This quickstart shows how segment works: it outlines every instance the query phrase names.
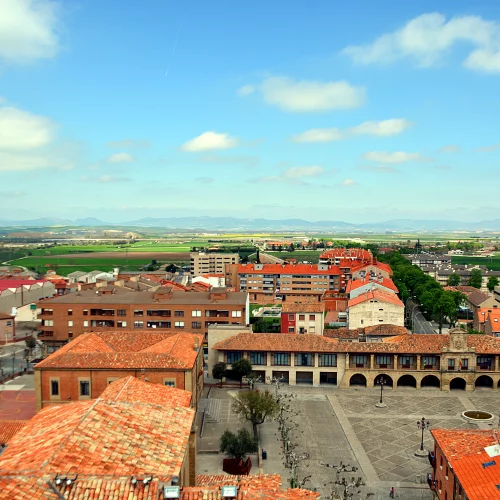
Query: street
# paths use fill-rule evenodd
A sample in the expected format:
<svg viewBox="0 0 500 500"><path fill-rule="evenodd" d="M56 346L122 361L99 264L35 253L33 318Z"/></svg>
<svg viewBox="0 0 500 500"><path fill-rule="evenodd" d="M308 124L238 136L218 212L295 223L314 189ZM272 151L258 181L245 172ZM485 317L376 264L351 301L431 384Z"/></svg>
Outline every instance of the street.
<svg viewBox="0 0 500 500"><path fill-rule="evenodd" d="M424 316L420 310L418 305L411 300L407 300L407 310L406 312L412 332L416 334L432 334L437 333L432 323L426 320Z"/></svg>

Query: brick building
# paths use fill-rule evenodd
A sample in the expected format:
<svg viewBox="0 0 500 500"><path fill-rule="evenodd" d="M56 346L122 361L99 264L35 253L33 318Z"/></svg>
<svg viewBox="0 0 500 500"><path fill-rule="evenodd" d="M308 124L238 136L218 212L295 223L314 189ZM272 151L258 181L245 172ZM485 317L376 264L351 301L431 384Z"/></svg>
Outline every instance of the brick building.
<svg viewBox="0 0 500 500"><path fill-rule="evenodd" d="M216 273L225 274L225 265L235 264L239 263L239 253L216 253L192 252L190 255L190 269L191 275L196 276L212 273Z"/></svg>
<svg viewBox="0 0 500 500"><path fill-rule="evenodd" d="M430 429L435 442L434 451L428 456L434 471L429 475L428 482L438 500L482 500L499 498L500 470L500 433L497 429L483 430Z"/></svg>
<svg viewBox="0 0 500 500"><path fill-rule="evenodd" d="M16 337L14 316L7 314L0 313L0 344L3 345L12 342L16 342Z"/></svg>
<svg viewBox="0 0 500 500"><path fill-rule="evenodd" d="M452 329L449 334L437 335L403 335L386 338L379 342L349 342L313 335L297 335L237 333L228 330L225 334L220 326L220 332L209 341L208 371L217 361L224 361L230 366L232 362L244 357L250 360L256 372L267 382L271 376L282 376L291 384L300 383L318 385L325 383L338 385L342 387L373 387L382 375L388 386L394 389L408 387L448 390L453 389L471 391L477 388L498 390L500 386L500 338L484 335L469 335L460 329Z"/></svg>
<svg viewBox="0 0 500 500"><path fill-rule="evenodd" d="M99 397L112 381L127 376L142 377L150 382L166 385L191 392L193 407L198 402L203 386L203 353L201 347L203 335L187 333L175 333L143 331L93 332L81 335L76 339L61 348L35 366L35 379L37 408L76 401L87 400Z"/></svg>
<svg viewBox="0 0 500 500"><path fill-rule="evenodd" d="M114 498L118 499L141 498L158 498L158 491L169 485L187 486L195 484L195 467L196 439L193 426L195 410L178 405L177 398L169 399L169 388L123 378L111 385L98 400L81 401L63 405L56 405L41 409L8 443L0 458L0 498L44 498L48 499L73 498ZM149 495L153 489L156 496Z"/></svg>
<svg viewBox="0 0 500 500"><path fill-rule="evenodd" d="M305 334L305 333L322 335L324 328L324 314L325 308L323 303L295 303L285 302L282 307L281 318L281 333L294 333Z"/></svg>
<svg viewBox="0 0 500 500"><path fill-rule="evenodd" d="M39 303L41 324L39 338L49 347L58 347L83 333L91 331L102 331L141 330L175 332L186 330L206 334L210 324L247 324L249 320L249 312L248 297L246 293L232 292L224 288L214 288L206 292L191 292L175 291L170 287L162 287L154 291L134 290L118 287L107 286L91 290L85 290L49 299Z"/></svg>

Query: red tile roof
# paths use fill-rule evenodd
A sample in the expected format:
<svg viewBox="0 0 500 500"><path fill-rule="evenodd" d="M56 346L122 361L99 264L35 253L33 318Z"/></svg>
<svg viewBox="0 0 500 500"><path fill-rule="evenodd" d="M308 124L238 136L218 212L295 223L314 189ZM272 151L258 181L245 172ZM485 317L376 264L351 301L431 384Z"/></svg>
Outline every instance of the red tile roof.
<svg viewBox="0 0 500 500"><path fill-rule="evenodd" d="M373 336L392 336L407 335L407 329L401 326L390 324L378 324L371 326L365 327L365 334Z"/></svg>
<svg viewBox="0 0 500 500"><path fill-rule="evenodd" d="M387 278L383 278L381 279L371 280L367 279L363 280L362 279L352 280L349 281L346 287L346 293L349 293L357 289L368 285L370 287L376 288L383 287L392 290L396 293L400 292L391 279Z"/></svg>
<svg viewBox="0 0 500 500"><path fill-rule="evenodd" d="M500 333L500 309L492 309L488 314L488 322L493 333Z"/></svg>
<svg viewBox="0 0 500 500"><path fill-rule="evenodd" d="M110 383L100 396L100 399L108 401L119 401L135 403L152 403L175 408L180 407L189 407L192 399L192 393L184 390L144 381L134 377L128 376Z"/></svg>
<svg viewBox="0 0 500 500"><path fill-rule="evenodd" d="M361 294L358 296L348 301L348 307L353 307L359 304L372 300L380 301L404 307L403 302L398 298L396 294L379 289L374 289Z"/></svg>
<svg viewBox="0 0 500 500"><path fill-rule="evenodd" d="M30 286L36 284L40 284L42 285L48 281L44 280L32 280L24 279L26 280L18 279L0 279L0 291L2 291L11 288L18 288L22 286Z"/></svg>
<svg viewBox="0 0 500 500"><path fill-rule="evenodd" d="M23 428L27 421L28 420L0 420L0 444L5 444L16 434Z"/></svg>
<svg viewBox="0 0 500 500"><path fill-rule="evenodd" d="M493 429L484 431L480 430L462 430L432 429L431 432L438 446L442 451L465 492L468 500L482 500L500 498L500 493L497 487L500 482L500 456L490 457L484 448L489 446L498 445L500 438L500 431Z"/></svg>
<svg viewBox="0 0 500 500"><path fill-rule="evenodd" d="M14 316L6 314L0 313L0 320L6 320L13 319L14 317Z"/></svg>
<svg viewBox="0 0 500 500"><path fill-rule="evenodd" d="M315 313L313 312L323 313L325 308L324 303L302 303L284 302L282 306L282 312L285 313Z"/></svg>
<svg viewBox="0 0 500 500"><path fill-rule="evenodd" d="M169 369L191 369L194 365L199 352L195 348L195 340L199 341L197 346L202 346L203 334L181 333L156 333L141 331L121 331L119 332L92 332L81 335L49 356L38 364L35 369L56 368L82 368L137 369L146 368Z"/></svg>
<svg viewBox="0 0 500 500"><path fill-rule="evenodd" d="M233 337L220 341L213 346L213 349L220 350L252 351L279 352L334 352L337 341L320 335L306 334L269 334L247 333L241 333Z"/></svg>

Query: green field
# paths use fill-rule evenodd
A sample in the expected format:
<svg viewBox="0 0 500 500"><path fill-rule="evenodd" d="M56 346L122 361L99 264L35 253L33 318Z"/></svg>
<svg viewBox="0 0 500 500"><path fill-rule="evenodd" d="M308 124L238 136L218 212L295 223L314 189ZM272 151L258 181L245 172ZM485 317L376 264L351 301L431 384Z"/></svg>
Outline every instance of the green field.
<svg viewBox="0 0 500 500"><path fill-rule="evenodd" d="M307 261L308 262L317 263L321 254L324 250L319 251L307 250L297 250L293 252L284 251L280 252L270 251L272 252L264 252L277 257L284 260L289 259L295 259L299 262Z"/></svg>
<svg viewBox="0 0 500 500"><path fill-rule="evenodd" d="M54 247L33 249L30 250L33 256L38 255L42 256L47 255L63 255L75 253L104 252L130 253L139 252L190 252L191 246L183 244L161 244L145 242L141 242L130 245L113 245L109 244L101 245L97 244L81 245L59 245Z"/></svg>
<svg viewBox="0 0 500 500"><path fill-rule="evenodd" d="M500 255L497 254L493 257L486 257L464 256L452 256L452 264L482 265L486 266L489 270L493 270L497 271L500 270Z"/></svg>

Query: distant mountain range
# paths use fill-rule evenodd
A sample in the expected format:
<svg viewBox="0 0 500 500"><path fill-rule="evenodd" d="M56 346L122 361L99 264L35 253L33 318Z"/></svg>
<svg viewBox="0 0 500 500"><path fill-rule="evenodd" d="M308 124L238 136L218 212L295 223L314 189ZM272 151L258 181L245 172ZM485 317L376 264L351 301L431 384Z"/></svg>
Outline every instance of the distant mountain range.
<svg viewBox="0 0 500 500"><path fill-rule="evenodd" d="M427 220L397 219L379 222L357 224L340 221L310 221L299 219L288 219L280 220L259 218L255 219L224 217L193 217L147 218L119 223L109 223L92 217L73 220L46 217L32 220L10 220L0 219L0 227L38 228L56 226L82 227L163 228L171 230L216 231L320 231L337 232L409 232L439 232L462 231L474 232L478 231L491 232L500 231L500 219L489 220L474 222L466 222L443 220Z"/></svg>

